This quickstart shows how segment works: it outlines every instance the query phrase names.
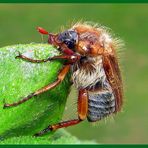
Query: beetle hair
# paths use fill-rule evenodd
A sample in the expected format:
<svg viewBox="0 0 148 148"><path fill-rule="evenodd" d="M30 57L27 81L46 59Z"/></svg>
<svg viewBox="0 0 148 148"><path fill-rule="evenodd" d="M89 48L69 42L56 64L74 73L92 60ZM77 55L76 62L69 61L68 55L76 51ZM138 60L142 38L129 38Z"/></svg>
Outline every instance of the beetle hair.
<svg viewBox="0 0 148 148"><path fill-rule="evenodd" d="M73 67L71 67L72 73L72 81L73 81L75 86L77 86L75 87L79 89L82 88L91 88L97 84L97 83L101 81L103 85L105 83L106 77L103 67L102 62L102 56L98 56L96 57L88 57L88 60L91 60L91 65L93 69L91 70L90 68L89 70L84 66L79 65L79 63L78 62L71 66Z"/></svg>
<svg viewBox="0 0 148 148"><path fill-rule="evenodd" d="M112 44L114 49L116 49L117 55L118 53L120 57L120 53L122 53L122 50L123 52L125 46L123 40L119 39L121 38L115 37L116 36L110 28L102 25L98 23L96 23L89 21L82 21L82 20L74 24L73 22L72 29L73 29L79 26L84 26L89 29L94 30L96 30L101 33L100 34L99 40L102 45L103 45L106 50L110 50L110 44Z"/></svg>

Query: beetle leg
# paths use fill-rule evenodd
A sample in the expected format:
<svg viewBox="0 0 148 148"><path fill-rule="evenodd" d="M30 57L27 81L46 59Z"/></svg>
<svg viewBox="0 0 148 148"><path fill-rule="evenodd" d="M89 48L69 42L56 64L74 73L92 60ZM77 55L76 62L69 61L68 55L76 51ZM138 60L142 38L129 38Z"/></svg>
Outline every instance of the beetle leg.
<svg viewBox="0 0 148 148"><path fill-rule="evenodd" d="M38 60L29 58L23 55L21 55L20 52L18 56L16 56L16 58L20 58L25 60L29 62L36 63L40 63L54 60L58 59L62 59L70 61L72 63L73 63L80 59L80 56L78 55L62 55L58 56L50 57L46 59Z"/></svg>
<svg viewBox="0 0 148 148"><path fill-rule="evenodd" d="M87 116L88 106L88 97L87 90L83 89L82 89L80 90L79 90L78 105L78 119L75 119L61 122L53 125L49 125L48 127L41 131L35 134L34 136L40 136L48 132L48 131L52 131L57 130L57 129L66 127L78 124L79 123L84 120L85 120L86 116Z"/></svg>
<svg viewBox="0 0 148 148"><path fill-rule="evenodd" d="M25 60L29 62L36 63L40 63L49 61L48 57L47 59L38 60L30 58L27 57L21 54L20 53L19 51L19 55L14 58L20 58Z"/></svg>
<svg viewBox="0 0 148 148"><path fill-rule="evenodd" d="M68 62L72 64L79 60L81 57L82 56L76 55L59 55L61 56L56 56L49 58L49 60L53 60L60 59L68 60Z"/></svg>
<svg viewBox="0 0 148 148"><path fill-rule="evenodd" d="M63 81L66 75L69 71L70 67L70 65L65 65L60 71L58 75L57 80L52 83L47 85L44 87L43 87L40 89L30 94L26 97L25 97L19 101L17 102L13 102L15 103L9 104L5 103L3 108L11 107L14 106L18 106L18 105L23 103L35 96L36 96L42 93L54 88Z"/></svg>

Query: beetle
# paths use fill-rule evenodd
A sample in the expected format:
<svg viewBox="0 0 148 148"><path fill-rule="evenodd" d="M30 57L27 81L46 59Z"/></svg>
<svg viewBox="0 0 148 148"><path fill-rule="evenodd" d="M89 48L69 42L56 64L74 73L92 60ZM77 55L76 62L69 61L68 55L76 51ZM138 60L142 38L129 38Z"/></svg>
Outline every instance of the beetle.
<svg viewBox="0 0 148 148"><path fill-rule="evenodd" d="M123 103L123 87L121 74L119 64L117 52L118 46L118 41L110 35L110 34L105 28L101 27L97 27L96 25L92 25L88 23L77 23L73 26L67 30L57 34L53 34L40 27L36 28L41 34L48 35L48 43L51 44L60 50L61 54L58 56L50 57L46 59L38 60L29 58L19 53L19 55L15 58L20 58L30 62L37 63L47 62L49 61L61 59L65 60L63 67L59 72L57 78L53 83L46 86L30 94L19 101L11 104L5 103L4 108L16 106L25 102L33 97L38 95L44 92L52 89L59 85L63 80L69 71L71 72L72 81L74 85L78 90L78 108L77 106L78 114L78 118L76 119L64 121L51 125L39 132L34 135L36 136L40 136L49 131L53 131L61 128L71 126L77 124L81 122L87 118L89 122L95 122L100 120L110 115L115 114L120 111Z"/></svg>

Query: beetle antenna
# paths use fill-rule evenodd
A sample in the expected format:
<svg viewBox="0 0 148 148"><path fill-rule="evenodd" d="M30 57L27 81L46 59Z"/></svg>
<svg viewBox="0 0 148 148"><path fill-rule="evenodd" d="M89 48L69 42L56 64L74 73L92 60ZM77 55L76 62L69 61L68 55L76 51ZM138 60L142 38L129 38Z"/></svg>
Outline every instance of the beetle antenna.
<svg viewBox="0 0 148 148"><path fill-rule="evenodd" d="M47 34L45 35L49 34L48 31L47 31L44 29L40 27L37 27L37 31L42 34Z"/></svg>
<svg viewBox="0 0 148 148"><path fill-rule="evenodd" d="M43 35L45 35L49 34L46 30L40 27L37 27L37 31L41 34L41 39L43 43L44 37L43 39Z"/></svg>

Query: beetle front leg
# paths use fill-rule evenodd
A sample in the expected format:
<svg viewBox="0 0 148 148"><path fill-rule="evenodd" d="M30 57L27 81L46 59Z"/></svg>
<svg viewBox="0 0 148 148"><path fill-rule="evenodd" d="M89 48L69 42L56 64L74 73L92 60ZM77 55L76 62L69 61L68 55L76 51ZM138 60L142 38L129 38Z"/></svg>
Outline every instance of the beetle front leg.
<svg viewBox="0 0 148 148"><path fill-rule="evenodd" d="M18 105L23 103L35 96L36 96L42 93L52 89L59 85L64 79L66 75L69 71L70 69L70 65L65 65L60 71L58 75L57 80L50 84L49 84L42 88L30 94L26 97L25 97L19 101L17 102L15 102L11 104L5 103L3 108L13 107L14 106L18 106Z"/></svg>
<svg viewBox="0 0 148 148"><path fill-rule="evenodd" d="M19 53L18 57L17 55L16 58L20 58L25 60L29 62L36 63L41 63L50 61L58 59L61 59L68 60L71 64L76 62L76 61L80 59L80 56L78 55L61 55L47 58L47 59L38 60L30 58L27 57Z"/></svg>
<svg viewBox="0 0 148 148"><path fill-rule="evenodd" d="M30 58L27 57L23 55L19 52L19 55L14 58L18 59L17 58L23 59L29 62L36 63L41 63L49 61L47 57L47 59L38 60Z"/></svg>
<svg viewBox="0 0 148 148"><path fill-rule="evenodd" d="M87 114L88 110L88 94L86 89L81 89L80 91L79 89L78 104L78 119L75 119L61 122L53 125L49 125L48 127L41 131L35 134L34 136L40 136L48 132L48 131L52 131L56 130L60 128L64 128L65 126L65 128L70 126L75 125L86 119Z"/></svg>

